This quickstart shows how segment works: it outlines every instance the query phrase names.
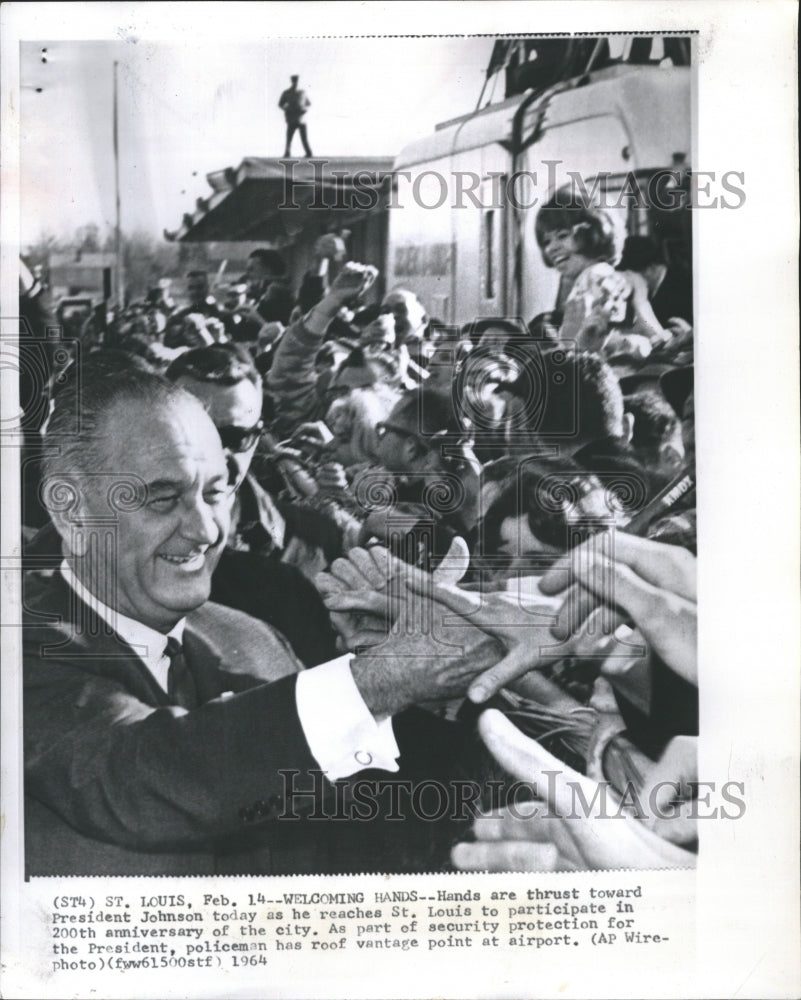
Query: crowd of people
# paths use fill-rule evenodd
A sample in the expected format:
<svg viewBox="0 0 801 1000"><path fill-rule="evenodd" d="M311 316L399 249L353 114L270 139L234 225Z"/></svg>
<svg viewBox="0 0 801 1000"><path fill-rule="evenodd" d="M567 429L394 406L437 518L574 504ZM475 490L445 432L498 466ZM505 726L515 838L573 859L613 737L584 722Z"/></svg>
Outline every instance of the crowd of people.
<svg viewBox="0 0 801 1000"><path fill-rule="evenodd" d="M698 837L692 817L698 728L692 292L687 274L671 273L654 239L631 235L621 249L606 213L574 199L541 207L534 230L544 261L561 276L554 308L532 318L484 317L459 328L436 319L413 292L398 287L376 301L376 267L348 259L346 235L323 234L299 288L293 289L279 251L253 252L241 281L213 296L205 272L190 272L181 309L157 290L73 358L47 359L48 379L24 393L23 507L26 565L25 741L27 866L31 875L472 869L515 870L692 865ZM476 810L450 825L403 813L407 823L325 824L280 822L291 805L306 815L343 786L352 794L367 775L383 786L476 787ZM34 287L21 295L32 341L44 314ZM583 816L565 814L578 788L593 805ZM304 795L287 788L286 771L299 775ZM619 806L616 823L597 812ZM608 801L591 793L608 784Z"/></svg>

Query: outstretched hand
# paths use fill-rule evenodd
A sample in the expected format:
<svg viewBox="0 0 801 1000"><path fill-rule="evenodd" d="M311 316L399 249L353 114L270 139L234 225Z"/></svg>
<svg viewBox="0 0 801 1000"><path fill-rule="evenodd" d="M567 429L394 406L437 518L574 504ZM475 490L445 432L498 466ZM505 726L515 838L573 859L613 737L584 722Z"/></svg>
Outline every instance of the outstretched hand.
<svg viewBox="0 0 801 1000"><path fill-rule="evenodd" d="M468 696L472 702L482 703L512 681L543 664L553 648L548 627L554 620L555 602L546 598L531 607L524 606L518 594L513 592L474 593L459 589L454 582L436 580L432 593L433 599L500 641L507 653L502 659L476 678L468 688ZM411 589L422 593L421 585L417 578L411 577L406 584ZM550 656L547 662L552 662L554 657Z"/></svg>
<svg viewBox="0 0 801 1000"><path fill-rule="evenodd" d="M407 595L401 581L414 579L421 593L430 593L432 585L441 584L454 585L464 576L469 564L469 551L464 541L457 537L452 542L448 552L431 576L413 567L394 556L384 546L372 546L366 549L356 547L349 550L348 557L335 560L329 573L318 574L316 584L335 626L349 650L373 645L384 640L398 617Z"/></svg>
<svg viewBox="0 0 801 1000"><path fill-rule="evenodd" d="M591 627L590 619L600 605L622 609L631 618L653 650L673 670L691 683L697 684L697 590L695 557L685 549L617 531L614 536L614 558L610 558L597 543L597 539L589 539L542 577L539 588L546 595L565 595L559 622L553 634L565 642L564 655L576 655L576 645L586 633L599 632ZM598 652L603 655L603 643L609 636L601 636ZM582 652L589 656L589 649L584 645Z"/></svg>
<svg viewBox="0 0 801 1000"><path fill-rule="evenodd" d="M340 308L356 301L364 295L374 282L378 275L378 269L372 266L350 261L343 265L323 300L327 308L331 308L335 313Z"/></svg>
<svg viewBox="0 0 801 1000"><path fill-rule="evenodd" d="M629 868L633 869L695 867L695 855L658 836L640 819L619 807L619 803L607 787L571 769L521 732L498 710L486 710L478 721L482 739L501 765L516 778L536 785L538 797L533 801L477 817L473 829L476 842L459 844L452 850L452 862L458 869L485 871L539 871Z"/></svg>

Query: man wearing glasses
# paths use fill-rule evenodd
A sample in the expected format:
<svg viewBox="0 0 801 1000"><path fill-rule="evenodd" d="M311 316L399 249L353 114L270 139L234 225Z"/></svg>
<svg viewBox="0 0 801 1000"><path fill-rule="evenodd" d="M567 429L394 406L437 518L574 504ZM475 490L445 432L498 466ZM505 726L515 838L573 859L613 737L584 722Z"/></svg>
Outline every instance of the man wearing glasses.
<svg viewBox="0 0 801 1000"><path fill-rule="evenodd" d="M405 394L393 408L387 419L376 426L378 455L382 469L370 469L354 483L355 496L366 512L362 542L374 537L407 560L427 570L446 554L454 537L470 538L477 521L480 469L472 447L472 441L448 395L436 389L422 387ZM383 499L378 509L370 510L370 495ZM384 497L392 497L392 504L383 503Z"/></svg>
<svg viewBox="0 0 801 1000"><path fill-rule="evenodd" d="M333 657L336 639L326 611L314 586L297 567L282 561L296 529L322 515L304 511L304 518L292 517L292 512L281 508L249 470L263 430L261 379L245 349L233 343L193 349L175 359L166 373L168 378L200 399L219 433L234 494L227 544L213 577L213 600L264 620L285 635L301 660L309 667Z"/></svg>

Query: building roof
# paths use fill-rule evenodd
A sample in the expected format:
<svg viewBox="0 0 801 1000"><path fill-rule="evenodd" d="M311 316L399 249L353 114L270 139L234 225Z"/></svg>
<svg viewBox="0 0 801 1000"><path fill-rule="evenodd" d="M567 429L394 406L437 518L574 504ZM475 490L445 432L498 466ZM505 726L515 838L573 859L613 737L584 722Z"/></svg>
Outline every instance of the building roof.
<svg viewBox="0 0 801 1000"><path fill-rule="evenodd" d="M197 199L195 212L184 214L180 227L174 231L164 231L165 238L171 241L194 242L251 240L279 245L287 244L310 223L318 228L332 217L344 225L353 218L383 208L390 188L393 163L392 157L352 157L297 159L246 157L237 168L230 167L206 175L212 191L208 197Z"/></svg>

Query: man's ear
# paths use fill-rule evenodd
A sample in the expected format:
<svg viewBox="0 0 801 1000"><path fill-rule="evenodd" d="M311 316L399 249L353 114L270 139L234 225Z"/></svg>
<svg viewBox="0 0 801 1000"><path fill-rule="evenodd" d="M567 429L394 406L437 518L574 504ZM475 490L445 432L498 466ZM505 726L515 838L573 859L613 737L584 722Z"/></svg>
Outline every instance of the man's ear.
<svg viewBox="0 0 801 1000"><path fill-rule="evenodd" d="M635 415L629 412L625 412L623 416L623 435L627 443L631 442L633 435Z"/></svg>
<svg viewBox="0 0 801 1000"><path fill-rule="evenodd" d="M62 540L63 549L66 553L79 558L84 556L88 547L88 538L84 531L78 530L86 513L85 500L75 481L55 478L43 485L42 497L53 524Z"/></svg>

